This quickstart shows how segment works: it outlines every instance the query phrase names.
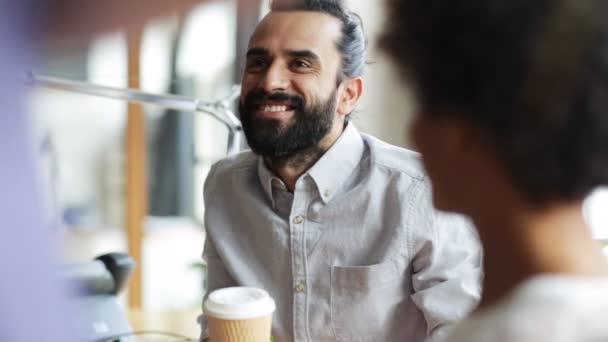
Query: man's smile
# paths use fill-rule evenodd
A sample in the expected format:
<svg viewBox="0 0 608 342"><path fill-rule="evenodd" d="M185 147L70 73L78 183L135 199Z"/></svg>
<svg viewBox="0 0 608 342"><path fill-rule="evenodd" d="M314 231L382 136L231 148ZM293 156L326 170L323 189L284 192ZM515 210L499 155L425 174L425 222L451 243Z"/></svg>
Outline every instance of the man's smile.
<svg viewBox="0 0 608 342"><path fill-rule="evenodd" d="M255 117L270 118L278 118L289 117L293 115L295 110L295 106L288 102L264 101L264 102L256 106L255 113Z"/></svg>

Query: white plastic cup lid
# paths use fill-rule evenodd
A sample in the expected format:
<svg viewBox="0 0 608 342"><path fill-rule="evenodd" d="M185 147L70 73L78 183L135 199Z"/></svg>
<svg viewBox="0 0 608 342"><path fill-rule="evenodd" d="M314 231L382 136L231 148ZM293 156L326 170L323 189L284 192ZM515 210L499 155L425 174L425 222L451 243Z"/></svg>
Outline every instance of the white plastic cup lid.
<svg viewBox="0 0 608 342"><path fill-rule="evenodd" d="M204 311L205 315L226 320L242 320L262 317L273 313L276 307L274 301L267 292L261 289L248 287L232 287L215 290L210 294L204 304Z"/></svg>

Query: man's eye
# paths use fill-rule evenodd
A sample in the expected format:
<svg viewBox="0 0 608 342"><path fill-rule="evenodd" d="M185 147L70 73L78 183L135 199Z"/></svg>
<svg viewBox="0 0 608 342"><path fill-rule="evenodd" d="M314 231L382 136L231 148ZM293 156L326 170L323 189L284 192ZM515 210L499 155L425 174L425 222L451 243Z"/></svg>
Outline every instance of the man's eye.
<svg viewBox="0 0 608 342"><path fill-rule="evenodd" d="M310 66L311 65L307 62L303 60L297 60L293 62L293 65L298 68L309 68Z"/></svg>
<svg viewBox="0 0 608 342"><path fill-rule="evenodd" d="M247 69L257 70L262 69L265 67L266 67L266 61L262 59L255 59L247 62Z"/></svg>

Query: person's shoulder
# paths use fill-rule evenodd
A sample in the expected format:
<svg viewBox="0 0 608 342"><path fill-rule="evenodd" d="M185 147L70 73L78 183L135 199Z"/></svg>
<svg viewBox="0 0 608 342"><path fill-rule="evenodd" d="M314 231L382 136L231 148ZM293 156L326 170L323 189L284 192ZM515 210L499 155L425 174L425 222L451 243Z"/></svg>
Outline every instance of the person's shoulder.
<svg viewBox="0 0 608 342"><path fill-rule="evenodd" d="M381 168L390 172L404 174L409 177L421 181L426 181L426 176L421 161L419 153L387 143L373 136L366 134L362 134L362 137L369 149L371 163L373 167Z"/></svg>
<svg viewBox="0 0 608 342"><path fill-rule="evenodd" d="M563 341L608 341L608 328L604 320L605 313L608 309L608 295L605 291L608 285L608 280L559 279L558 277L539 277L523 282L502 300L495 305L479 311L467 319L455 325L448 336L450 342L457 342L464 341L471 342L497 340L529 342L558 340Z"/></svg>
<svg viewBox="0 0 608 342"><path fill-rule="evenodd" d="M218 205L222 202L224 206L228 202L233 201L241 194L248 192L255 182L259 157L250 151L243 151L243 152L224 158L213 164L206 177L203 188L203 193L206 205ZM210 198L214 200L209 202Z"/></svg>
<svg viewBox="0 0 608 342"><path fill-rule="evenodd" d="M441 338L434 340L434 342L482 342L499 340L504 341L530 342L527 332L530 324L537 326L534 319L530 320L527 312L513 303L513 299L509 298L504 300L497 304L478 311L469 317L451 326L446 329L447 334ZM518 319L523 319L523 324L518 323Z"/></svg>
<svg viewBox="0 0 608 342"><path fill-rule="evenodd" d="M244 173L254 173L257 167L258 158L252 151L244 151L220 160L213 164L206 178L204 187L206 194L213 189L220 188L225 189L232 184L235 178L239 178Z"/></svg>
<svg viewBox="0 0 608 342"><path fill-rule="evenodd" d="M248 150L239 153L232 156L227 157L216 162L212 167L211 173L212 173L214 177L229 175L235 172L239 172L243 170L252 169L256 169L258 162L258 157L252 151Z"/></svg>

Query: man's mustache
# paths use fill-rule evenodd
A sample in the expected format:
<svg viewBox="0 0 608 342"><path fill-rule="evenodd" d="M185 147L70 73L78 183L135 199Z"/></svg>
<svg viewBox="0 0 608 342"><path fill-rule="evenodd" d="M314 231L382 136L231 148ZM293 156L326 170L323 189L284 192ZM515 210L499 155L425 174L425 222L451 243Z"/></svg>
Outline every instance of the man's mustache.
<svg viewBox="0 0 608 342"><path fill-rule="evenodd" d="M305 101L301 96L297 95L293 95L282 92L267 93L266 91L262 90L257 90L250 93L246 96L244 101L245 107L249 109L253 109L265 102L271 101L272 102L283 102L289 105L294 107L295 110L299 110L305 108Z"/></svg>

